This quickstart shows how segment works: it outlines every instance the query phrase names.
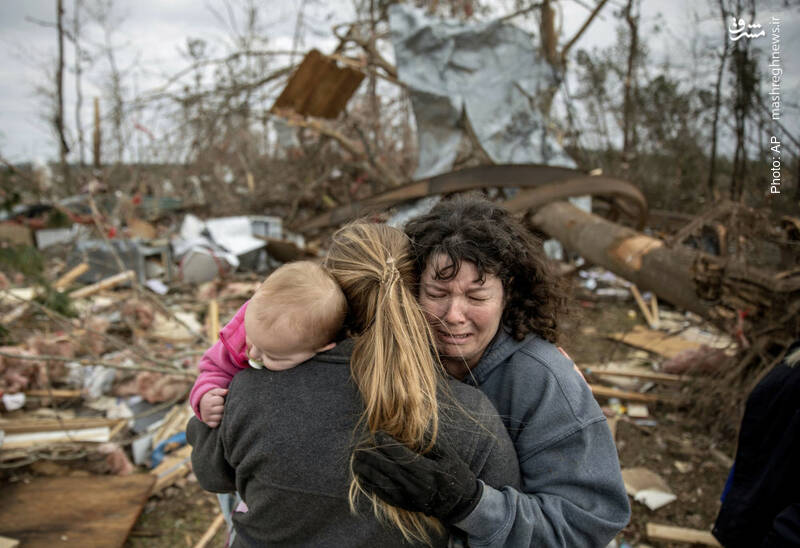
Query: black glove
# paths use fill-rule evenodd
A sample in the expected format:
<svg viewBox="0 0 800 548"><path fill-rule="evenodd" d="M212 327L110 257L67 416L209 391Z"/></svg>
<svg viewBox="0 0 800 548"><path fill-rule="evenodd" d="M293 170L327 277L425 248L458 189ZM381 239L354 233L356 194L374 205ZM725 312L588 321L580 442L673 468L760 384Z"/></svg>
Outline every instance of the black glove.
<svg viewBox="0 0 800 548"><path fill-rule="evenodd" d="M419 511L449 524L456 523L470 514L477 504L482 494L482 484L464 461L441 444L437 444L429 453L422 455L415 453L387 434L379 431L376 435L377 447L357 450L354 457L353 470L358 475L361 486L368 492L377 496L393 506L412 511Z"/></svg>

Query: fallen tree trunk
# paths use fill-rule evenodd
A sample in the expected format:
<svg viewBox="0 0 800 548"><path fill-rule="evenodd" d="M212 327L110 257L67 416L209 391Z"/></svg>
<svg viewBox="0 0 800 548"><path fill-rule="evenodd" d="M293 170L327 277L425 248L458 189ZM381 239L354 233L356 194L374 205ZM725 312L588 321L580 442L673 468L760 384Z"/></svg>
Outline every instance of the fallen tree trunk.
<svg viewBox="0 0 800 548"><path fill-rule="evenodd" d="M585 212L566 202L554 202L541 207L531 220L538 228L590 262L605 268L678 307L695 312L731 333L736 333L740 343L747 347L747 339L768 335L772 342L786 346L800 335L800 269L776 273L752 267L728 257L721 258L681 245L667 246L660 240Z"/></svg>
<svg viewBox="0 0 800 548"><path fill-rule="evenodd" d="M676 306L692 311L703 316L708 316L711 303L698 298L696 285L691 275L691 270L696 254L695 250L681 246L667 248L662 241L581 210L567 202L555 202L544 206L534 215L533 222L539 229L558 240L567 248L583 256L587 261L605 268L635 284L640 288L649 290Z"/></svg>

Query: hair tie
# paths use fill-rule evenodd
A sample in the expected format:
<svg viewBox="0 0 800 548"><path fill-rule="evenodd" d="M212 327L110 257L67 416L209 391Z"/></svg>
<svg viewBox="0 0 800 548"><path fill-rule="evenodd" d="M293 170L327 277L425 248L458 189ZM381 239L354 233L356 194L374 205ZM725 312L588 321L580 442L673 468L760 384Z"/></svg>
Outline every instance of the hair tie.
<svg viewBox="0 0 800 548"><path fill-rule="evenodd" d="M386 260L380 284L385 285L390 285L400 279L400 273L395 264L394 258L390 257Z"/></svg>

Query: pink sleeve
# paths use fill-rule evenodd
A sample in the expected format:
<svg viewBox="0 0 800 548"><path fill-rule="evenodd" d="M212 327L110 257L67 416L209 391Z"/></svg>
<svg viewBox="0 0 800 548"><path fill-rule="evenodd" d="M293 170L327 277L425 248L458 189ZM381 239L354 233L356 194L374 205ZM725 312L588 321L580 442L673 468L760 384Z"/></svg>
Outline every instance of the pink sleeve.
<svg viewBox="0 0 800 548"><path fill-rule="evenodd" d="M200 400L205 393L214 388L227 388L235 375L248 366L245 344L244 312L248 303L244 304L230 322L222 329L219 340L203 354L198 366L199 374L190 393L190 404L197 417L202 420L199 409Z"/></svg>

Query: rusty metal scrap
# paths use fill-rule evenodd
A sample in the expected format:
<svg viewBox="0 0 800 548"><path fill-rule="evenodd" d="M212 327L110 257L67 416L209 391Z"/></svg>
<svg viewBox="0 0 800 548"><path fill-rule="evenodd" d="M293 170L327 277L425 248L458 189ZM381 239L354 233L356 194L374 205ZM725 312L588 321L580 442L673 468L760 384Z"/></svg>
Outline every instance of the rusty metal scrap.
<svg viewBox="0 0 800 548"><path fill-rule="evenodd" d="M529 164L510 164L504 165L483 166L456 171L413 182L376 195L361 201L336 208L308 221L297 227L300 232L311 233L327 227L338 225L361 216L387 209L405 202L437 194L446 194L489 187L528 189L505 204L511 211L522 212L551 201L564 199L568 197L589 194L596 196L610 196L621 204L623 209L632 211L636 226L643 226L647 216L647 206L645 198L635 186L624 181L610 178L589 176L577 170L559 167Z"/></svg>

